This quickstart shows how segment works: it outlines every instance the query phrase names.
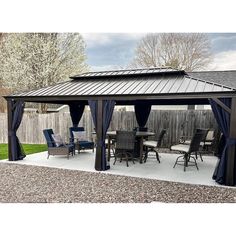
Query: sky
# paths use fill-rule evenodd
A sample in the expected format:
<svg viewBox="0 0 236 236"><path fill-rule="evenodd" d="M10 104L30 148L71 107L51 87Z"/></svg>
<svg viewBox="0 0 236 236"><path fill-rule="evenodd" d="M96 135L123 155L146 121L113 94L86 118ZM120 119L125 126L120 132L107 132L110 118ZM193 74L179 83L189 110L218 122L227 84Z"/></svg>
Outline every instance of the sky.
<svg viewBox="0 0 236 236"><path fill-rule="evenodd" d="M84 39L86 44L87 62L89 64L92 71L108 70L125 68L131 61L134 56L135 48L137 44L142 37L146 35L146 33L83 33L82 35ZM207 33L211 43L212 61L204 70L229 70L236 69L236 33Z"/></svg>

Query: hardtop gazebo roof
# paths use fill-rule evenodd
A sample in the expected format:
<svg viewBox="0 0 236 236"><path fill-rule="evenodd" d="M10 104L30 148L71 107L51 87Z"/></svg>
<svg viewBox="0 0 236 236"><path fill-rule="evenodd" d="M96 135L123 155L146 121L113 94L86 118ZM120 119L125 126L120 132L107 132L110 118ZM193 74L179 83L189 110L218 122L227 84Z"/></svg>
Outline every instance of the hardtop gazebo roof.
<svg viewBox="0 0 236 236"><path fill-rule="evenodd" d="M87 100L97 98L110 99L118 101L126 100L128 105L130 100L145 99L200 99L197 103L203 104L208 104L207 99L212 96L222 96L226 97L236 95L236 90L218 83L210 82L197 78L192 77L182 70L178 70L170 68L152 68L148 69L143 69L93 72L89 72L74 76L72 76L70 80L35 90L25 92L11 95L6 97L7 99L11 98L17 100L19 99L30 102L38 102L67 103L72 100ZM125 102L119 102L122 104Z"/></svg>

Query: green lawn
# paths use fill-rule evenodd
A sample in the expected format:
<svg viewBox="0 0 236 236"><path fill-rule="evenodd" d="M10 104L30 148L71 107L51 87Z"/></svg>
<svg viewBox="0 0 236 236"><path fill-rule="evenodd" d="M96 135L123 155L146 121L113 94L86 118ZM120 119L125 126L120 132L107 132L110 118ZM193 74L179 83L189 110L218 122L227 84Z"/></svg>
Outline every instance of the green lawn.
<svg viewBox="0 0 236 236"><path fill-rule="evenodd" d="M39 152L46 151L47 149L47 145L45 144L23 144L23 148L26 154L26 155ZM7 159L8 157L8 148L7 144L0 144L0 159Z"/></svg>

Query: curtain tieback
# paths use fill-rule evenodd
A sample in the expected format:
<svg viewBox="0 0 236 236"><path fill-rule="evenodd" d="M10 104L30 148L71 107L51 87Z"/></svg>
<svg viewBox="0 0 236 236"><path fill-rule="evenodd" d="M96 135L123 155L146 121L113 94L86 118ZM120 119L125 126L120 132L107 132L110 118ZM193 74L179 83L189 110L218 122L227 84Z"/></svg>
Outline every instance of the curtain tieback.
<svg viewBox="0 0 236 236"><path fill-rule="evenodd" d="M97 144L98 147L105 147L105 141L99 141Z"/></svg>
<svg viewBox="0 0 236 236"><path fill-rule="evenodd" d="M236 138L226 138L226 143L222 153L222 156L220 157L224 156L229 146L236 145Z"/></svg>
<svg viewBox="0 0 236 236"><path fill-rule="evenodd" d="M226 147L228 147L232 145L236 145L236 138L227 138L226 141Z"/></svg>
<svg viewBox="0 0 236 236"><path fill-rule="evenodd" d="M227 150L229 146L236 145L236 139L234 138L226 138L226 142L225 146L223 150L223 154L222 154L223 156L225 152L226 154L226 150Z"/></svg>
<svg viewBox="0 0 236 236"><path fill-rule="evenodd" d="M9 136L16 136L16 132L14 131L9 131Z"/></svg>

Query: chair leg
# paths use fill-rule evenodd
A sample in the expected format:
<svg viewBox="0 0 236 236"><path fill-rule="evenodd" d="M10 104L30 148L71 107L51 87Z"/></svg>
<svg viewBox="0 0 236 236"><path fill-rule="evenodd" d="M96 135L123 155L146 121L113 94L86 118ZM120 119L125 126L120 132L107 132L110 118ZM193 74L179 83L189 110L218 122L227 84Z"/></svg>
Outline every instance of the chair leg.
<svg viewBox="0 0 236 236"><path fill-rule="evenodd" d="M127 153L126 155L128 155L128 159L129 157L132 161L134 165L135 164L134 157L132 153Z"/></svg>
<svg viewBox="0 0 236 236"><path fill-rule="evenodd" d="M144 164L147 160L149 151L150 152L154 150L153 149L149 149L147 146L146 149L144 160Z"/></svg>
<svg viewBox="0 0 236 236"><path fill-rule="evenodd" d="M197 170L199 170L195 157L194 159L193 157Z"/></svg>
<svg viewBox="0 0 236 236"><path fill-rule="evenodd" d="M159 163L160 163L159 154L156 150L154 150L156 154L156 158Z"/></svg>
<svg viewBox="0 0 236 236"><path fill-rule="evenodd" d="M115 153L114 148L112 148L113 156L115 156Z"/></svg>
<svg viewBox="0 0 236 236"><path fill-rule="evenodd" d="M203 160L201 152L199 152L199 155L202 162L203 162Z"/></svg>
<svg viewBox="0 0 236 236"><path fill-rule="evenodd" d="M183 155L182 155L178 157L177 158L173 167L174 169L177 163L179 158L183 157Z"/></svg>
<svg viewBox="0 0 236 236"><path fill-rule="evenodd" d="M133 156L132 157L133 164L135 164L135 162Z"/></svg>
<svg viewBox="0 0 236 236"><path fill-rule="evenodd" d="M188 166L188 162L190 157L187 153L185 154L184 155L184 171L186 171L186 167Z"/></svg>
<svg viewBox="0 0 236 236"><path fill-rule="evenodd" d="M129 167L128 162L129 158L128 154L124 155L126 156L126 163L127 167Z"/></svg>
<svg viewBox="0 0 236 236"><path fill-rule="evenodd" d="M117 160L117 155L114 155L114 160L113 164L114 166Z"/></svg>
<svg viewBox="0 0 236 236"><path fill-rule="evenodd" d="M194 161L195 167L196 165L197 170L199 170L196 159L194 156L190 156Z"/></svg>
<svg viewBox="0 0 236 236"><path fill-rule="evenodd" d="M148 156L148 147L146 147L145 150L144 162L145 164Z"/></svg>

